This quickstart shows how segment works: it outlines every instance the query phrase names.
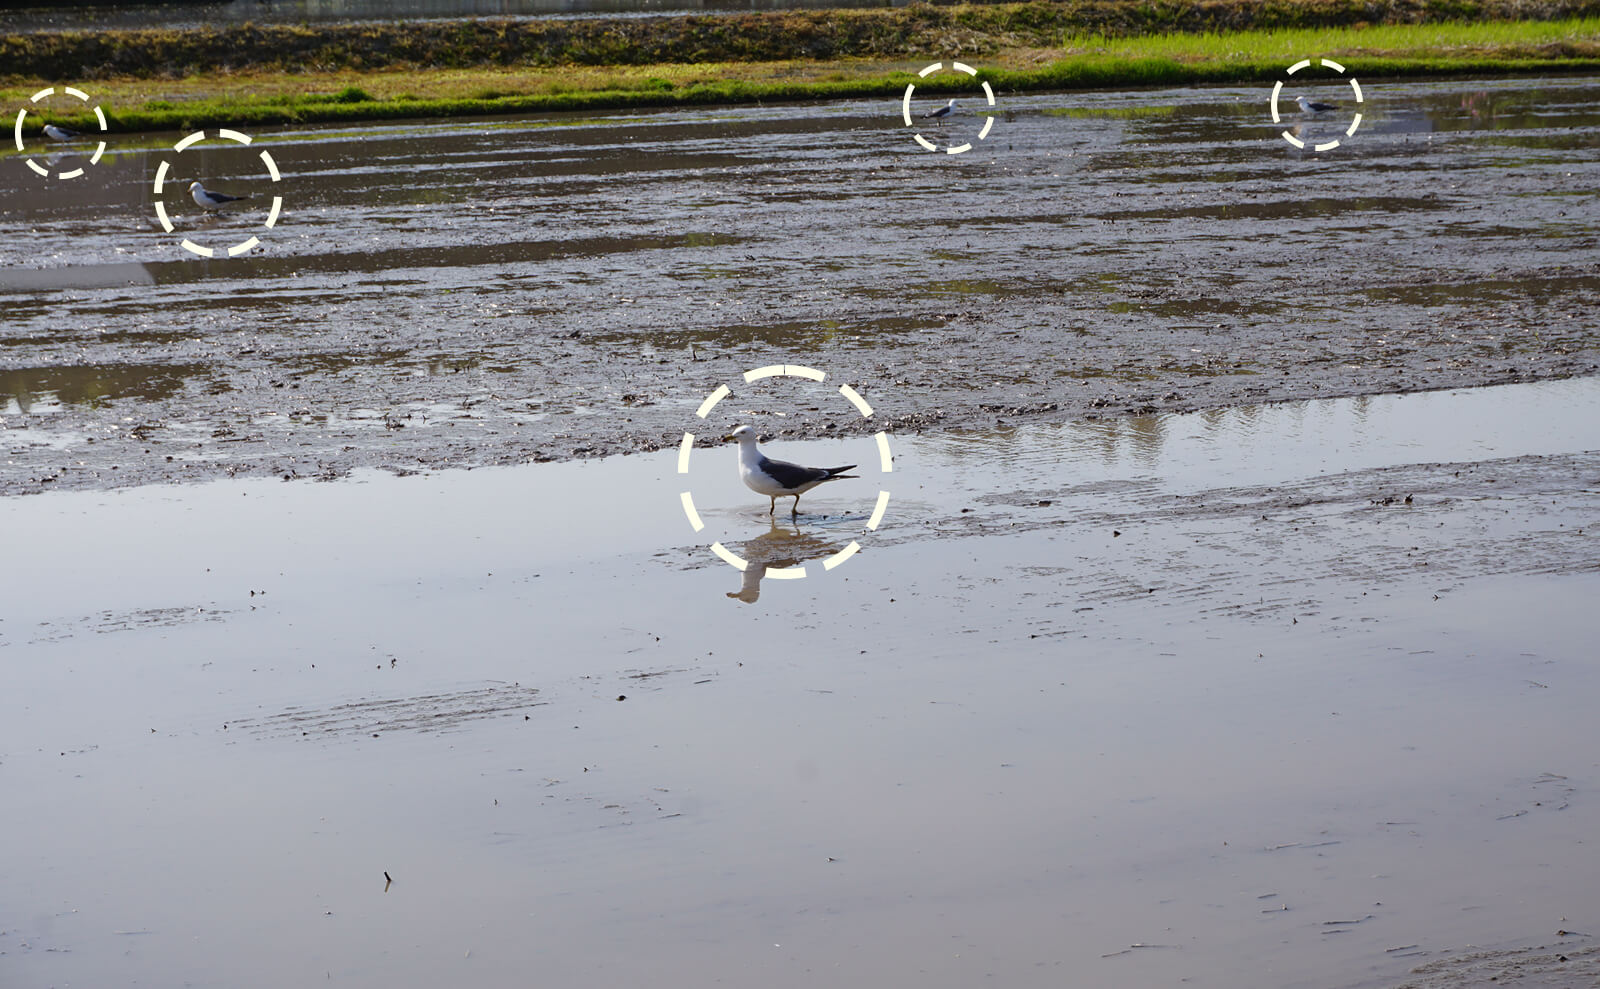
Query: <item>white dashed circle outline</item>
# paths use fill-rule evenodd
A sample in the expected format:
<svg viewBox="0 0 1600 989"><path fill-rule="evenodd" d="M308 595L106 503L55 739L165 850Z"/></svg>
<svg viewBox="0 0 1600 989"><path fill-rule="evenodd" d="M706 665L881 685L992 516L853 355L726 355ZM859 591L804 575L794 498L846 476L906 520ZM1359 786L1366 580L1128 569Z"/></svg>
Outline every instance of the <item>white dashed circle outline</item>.
<svg viewBox="0 0 1600 989"><path fill-rule="evenodd" d="M915 83L909 83L906 89L902 101L902 113L905 126L912 127L911 104ZM953 61L949 63L951 70L963 72L975 78L977 74L977 70L961 62ZM935 152L939 150L938 146L925 138L919 132L914 135L915 142L928 151ZM918 72L919 78L924 78L945 67L945 62L934 62ZM981 86L987 98L987 104L991 107L996 105L994 93L988 81L982 81ZM957 146L946 147L945 152L952 155L962 153L971 149L974 145L970 142ZM994 115L990 114L978 136L979 141L984 140L992 127L995 120Z"/></svg>
<svg viewBox="0 0 1600 989"><path fill-rule="evenodd" d="M173 233L175 229L160 198L171 163L164 159L159 163L154 180L154 206L157 217L166 233ZM260 243L259 238L253 235L246 240L226 248L227 257L233 257L248 252ZM248 135L230 129L218 129L217 139L232 140L246 147L253 141ZM216 256L216 251L185 238L180 244L183 248L201 257L211 258ZM206 139L205 130L188 135L173 146L174 151L180 153L196 143ZM265 149L258 153L268 171L272 182L278 183L281 177L275 162ZM282 205L282 196L274 195L270 212L264 224L267 229L271 229L279 217Z"/></svg>
<svg viewBox="0 0 1600 989"><path fill-rule="evenodd" d="M1278 99L1284 83L1280 80L1274 83L1271 99L1271 113L1273 124L1282 123L1278 108ZM1296 149L1305 149L1306 143L1298 139L1289 130L1281 131L1281 136ZM1347 71L1343 65L1326 58L1321 58L1316 60L1323 66L1334 70L1342 75ZM1363 95L1358 81L1352 76L1348 81L1353 91L1355 101L1359 106L1363 101ZM1358 110L1345 133L1346 138L1353 137L1362 119L1362 115ZM1318 152L1328 151L1340 146L1341 141L1336 139L1332 141L1312 146L1311 150ZM1287 68L1287 74L1292 76L1296 72L1311 65L1313 61L1308 58L1295 63Z"/></svg>
<svg viewBox="0 0 1600 989"><path fill-rule="evenodd" d="M18 111L14 126L15 145L19 153L27 153L23 137L24 121L29 111L26 106ZM92 108L101 132L108 132L108 125L103 111L97 103ZM50 87L34 93L28 102L36 104L56 93L55 87ZM72 87L62 87L63 92L88 104L91 99L86 92ZM49 177L49 169L37 164L31 156L26 159L26 165L41 177ZM96 149L89 161L89 165L97 165L107 147L105 140L100 140ZM57 178L65 180L85 175L85 169L80 167L75 169L58 173Z"/></svg>
<svg viewBox="0 0 1600 989"><path fill-rule="evenodd" d="M790 365L772 365L743 372L743 379L747 383L770 377L790 376L821 382L826 378L826 372L802 366ZM842 564L861 549L859 542L853 539L847 547L823 559L823 570L829 571ZM750 563L728 549L719 541L710 545L711 552L742 573ZM875 436L879 452L881 473L892 473L893 466L887 431L878 431ZM871 418L873 410L858 392L845 383L838 390L864 418ZM697 410L696 415L703 420L721 400L732 393L725 383L709 394ZM681 504L692 528L698 533L705 527L695 507L691 492L686 490L680 493ZM890 493L881 489L866 529L876 531L889 505ZM677 474L688 475L690 454L695 440L695 433L686 432L680 446ZM788 568L766 568L764 577L778 579L799 579L807 576L806 567L802 565Z"/></svg>

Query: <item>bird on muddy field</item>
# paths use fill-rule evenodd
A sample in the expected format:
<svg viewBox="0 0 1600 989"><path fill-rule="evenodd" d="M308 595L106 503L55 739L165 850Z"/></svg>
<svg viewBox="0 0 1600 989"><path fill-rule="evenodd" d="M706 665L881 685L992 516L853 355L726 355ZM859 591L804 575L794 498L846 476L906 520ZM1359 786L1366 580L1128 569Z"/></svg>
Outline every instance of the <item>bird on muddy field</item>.
<svg viewBox="0 0 1600 989"><path fill-rule="evenodd" d="M45 123L42 129L44 135L51 140L63 142L72 140L79 136L78 132L50 123Z"/></svg>
<svg viewBox="0 0 1600 989"><path fill-rule="evenodd" d="M951 98L946 105L921 115L921 119L933 119L941 121L946 117L952 114L955 110L956 100Z"/></svg>
<svg viewBox="0 0 1600 989"><path fill-rule="evenodd" d="M1321 113L1333 110L1337 108L1335 104L1324 103L1313 101L1305 96L1298 96L1295 100L1302 112L1315 113Z"/></svg>
<svg viewBox="0 0 1600 989"><path fill-rule="evenodd" d="M769 515L775 514L776 497L793 496L792 516L798 515L798 499L800 495L825 482L856 477L845 473L857 465L828 468L807 467L768 458L758 449L756 432L748 425L741 425L727 438L739 442L739 470L742 482L754 492L768 495L771 500Z"/></svg>
<svg viewBox="0 0 1600 989"><path fill-rule="evenodd" d="M227 203L241 200L248 197L231 195L205 189L200 181L193 181L189 188L192 197L197 204L207 210L215 210Z"/></svg>

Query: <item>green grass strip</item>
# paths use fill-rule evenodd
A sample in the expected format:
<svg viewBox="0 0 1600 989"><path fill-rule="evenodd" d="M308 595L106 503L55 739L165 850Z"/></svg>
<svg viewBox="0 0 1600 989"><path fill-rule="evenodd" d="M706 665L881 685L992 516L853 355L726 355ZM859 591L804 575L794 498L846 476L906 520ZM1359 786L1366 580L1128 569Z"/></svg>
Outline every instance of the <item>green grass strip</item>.
<svg viewBox="0 0 1600 989"><path fill-rule="evenodd" d="M634 68L609 80L597 69L588 87L573 88L560 70L485 73L468 95L430 96L430 73L402 74L406 93L374 96L375 84L349 85L334 93L283 92L295 77L278 74L226 79L231 94L225 98L151 99L138 106L106 106L108 124L116 131L176 130L221 125L240 127L562 111L586 111L900 95L910 81L923 93L970 91L986 79L1000 92L1264 82L1280 78L1289 63L1311 55L1337 58L1363 80L1425 76L1495 76L1600 71L1600 18L1549 22L1414 25L1121 37L1097 36L1062 38L1054 61L1038 65L1038 50L1030 51L1033 67L1005 68L1022 60L1002 50L993 68L981 68L977 80L948 72L928 79L877 62L812 63L809 79L761 78L761 66L730 66L746 78L715 79L716 66L660 65ZM15 104L33 90L31 84L0 91ZM83 128L94 127L90 115L62 121ZM795 63L786 63L785 74L795 73ZM251 92L252 85L277 93Z"/></svg>

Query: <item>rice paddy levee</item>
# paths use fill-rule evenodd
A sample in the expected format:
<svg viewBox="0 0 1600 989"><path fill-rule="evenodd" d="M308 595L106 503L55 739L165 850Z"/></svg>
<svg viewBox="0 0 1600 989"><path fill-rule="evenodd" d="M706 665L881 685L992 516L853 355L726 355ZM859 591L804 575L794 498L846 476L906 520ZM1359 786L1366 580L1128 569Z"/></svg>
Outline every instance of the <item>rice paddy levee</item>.
<svg viewBox="0 0 1600 989"><path fill-rule="evenodd" d="M1562 0L1539 4L1332 4L1316 2L1153 5L1120 1L1099 3L1023 3L635 18L600 18L336 25L246 25L217 29L33 33L0 35L1 95L15 104L45 80L92 82L113 131L354 121L549 111L764 102L897 94L930 59L959 58L979 68L978 77L927 80L923 89L954 94L987 83L1002 91L1228 83L1268 79L1309 51L1360 60L1366 77L1572 72L1600 69L1600 1ZM88 112L63 122L87 127Z"/></svg>

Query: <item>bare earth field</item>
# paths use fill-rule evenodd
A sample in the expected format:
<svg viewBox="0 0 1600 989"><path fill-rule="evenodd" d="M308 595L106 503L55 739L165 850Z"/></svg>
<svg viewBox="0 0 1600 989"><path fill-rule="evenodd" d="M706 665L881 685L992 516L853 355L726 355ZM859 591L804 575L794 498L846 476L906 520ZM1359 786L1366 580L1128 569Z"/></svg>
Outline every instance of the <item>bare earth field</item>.
<svg viewBox="0 0 1600 989"><path fill-rule="evenodd" d="M952 428L1563 377L1600 371L1594 312L1600 290L1596 209L1600 83L1567 79L1367 86L1361 129L1332 153L1293 150L1270 121L1267 89L1030 96L1006 101L989 137L959 156L923 152L889 102L732 109L641 116L488 121L263 135L248 149L214 139L183 153L162 197L179 228L167 235L156 222L150 184L168 140L116 145L88 180L43 183L24 167L9 168L0 281L8 317L0 334L1 492L113 486L236 475L338 476L355 467L436 468L598 455L675 446L700 398L737 371L778 360L815 366L853 385L897 428ZM181 192L201 171L213 186L256 196L242 211L206 220ZM941 146L974 141L985 119L972 108L947 125L925 127ZM264 245L239 258L199 259L177 245L185 237L220 250L260 233ZM820 415L776 429L798 437L857 427L851 415ZM1341 137L1345 123L1301 121L1311 142ZM264 143L285 177L272 184L256 154ZM1348 101L1349 88L1326 81L1306 92ZM263 229L272 195L283 196L282 221Z"/></svg>

